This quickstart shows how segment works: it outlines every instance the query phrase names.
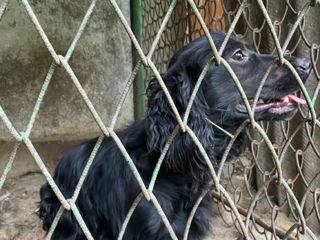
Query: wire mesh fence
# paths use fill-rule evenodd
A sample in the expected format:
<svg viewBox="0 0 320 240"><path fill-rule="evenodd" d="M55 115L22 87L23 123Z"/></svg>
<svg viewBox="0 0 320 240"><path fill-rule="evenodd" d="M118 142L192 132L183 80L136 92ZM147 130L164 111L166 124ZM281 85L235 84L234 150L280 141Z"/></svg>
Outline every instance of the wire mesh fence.
<svg viewBox="0 0 320 240"><path fill-rule="evenodd" d="M119 100L111 122L107 126L101 119L68 62L95 8L96 0L92 2L67 53L63 56L56 52L38 20L34 11L27 0L21 0L22 4L42 39L53 59L28 124L23 132L13 126L4 109L0 105L0 117L16 141L9 160L1 176L0 185L1 189L11 168L17 152L21 144L25 144L55 193L62 204L55 218L46 238L50 239L64 211L72 211L88 240L93 238L75 203L88 172L102 141L106 137L111 137L116 143L136 178L141 190L124 220L118 239L122 239L129 221L136 207L143 198L152 202L158 211L172 239L178 239L152 190L160 168L155 168L150 185L146 186L133 162L114 129L125 99L137 73L138 68L142 65L147 69L147 76L154 75L165 93L178 123L160 157L157 165L160 166L171 143L178 131L187 132L201 151L203 147L187 123L190 110L198 90L195 86L186 113L181 117L160 74L174 51L203 33L208 38L215 60L207 64L224 65L229 72L247 108L249 119L240 126L228 145L232 144L239 133L247 130L251 152L248 159L235 159L229 167L226 176L222 176L222 169L226 166L227 148L217 173L205 151L201 152L211 174L213 185L207 188L199 197L187 221L190 225L201 199L210 191L223 208L231 214L233 220L232 225L236 227L245 239L256 239L258 235L270 239L300 239L303 235L316 240L320 225L319 198L320 152L318 148L320 144L318 139L320 123L318 110L320 82L318 55L319 55L319 36L312 35L312 31L305 30L313 19L309 19L319 1L308 1L301 5L288 0L284 1L267 0L247 1L189 0L185 1L142 1L143 15L144 45L140 45L115 0L109 0L131 39L133 47L140 57L129 79L126 79L126 86ZM102 132L92 151L72 198L66 199L55 183L29 137L57 65L61 67L67 72L80 94ZM238 79L227 61L221 58L225 45L217 49L209 32L209 30L227 30L226 42L233 33L244 38L259 52L277 52L280 64L286 65L293 73L307 102L307 108L300 108L296 118L288 122L282 122L273 126L269 123L259 123L255 121L253 111ZM307 90L293 66L283 56L287 54L295 54L300 46L306 48L312 63L312 85ZM287 229L280 228L277 224L277 217L283 212L289 212ZM295 168L294 174L288 174L286 168L288 155ZM8 1L3 1L0 7L0 20L4 17ZM300 145L293 141L304 131L304 142ZM309 161L313 163L313 172L304 171ZM263 214L258 206L266 201L267 210ZM185 229L184 239L188 239L188 223ZM205 76L205 70L196 84L200 84Z"/></svg>
<svg viewBox="0 0 320 240"><path fill-rule="evenodd" d="M186 1L177 1L172 15L169 20L156 48L153 58L156 66L161 72L165 71L168 63L174 52L189 42L204 34L204 32L194 12L190 6ZM143 46L145 51L150 48L154 38L156 35L166 11L170 4L170 1L156 1L148 0L142 2L142 10L143 22L142 26L143 30ZM225 17L223 10L223 7L219 1L195 1L197 7L207 26L209 31L225 30L226 26ZM147 86L147 82L153 75L153 73L147 69L145 80Z"/></svg>

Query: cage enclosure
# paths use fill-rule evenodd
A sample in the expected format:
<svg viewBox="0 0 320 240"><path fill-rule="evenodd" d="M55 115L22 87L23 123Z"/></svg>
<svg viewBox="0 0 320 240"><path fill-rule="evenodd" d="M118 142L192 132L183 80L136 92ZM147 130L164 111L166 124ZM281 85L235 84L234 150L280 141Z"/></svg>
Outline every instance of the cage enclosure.
<svg viewBox="0 0 320 240"><path fill-rule="evenodd" d="M260 1L214 0L176 1L145 0L136 6L141 12L141 42L146 55L150 50L154 52L151 57L160 72L165 72L169 61L176 50L205 33L202 23L206 26L208 31L230 31L239 38L244 40L251 48L260 53L279 54L278 43L284 55L300 56L311 60L313 71L309 78L306 88L313 105L316 115L312 116L312 110L308 107L300 107L298 112L292 120L278 122L263 122L259 123L270 139L272 146L267 144L259 132L251 128L247 129L248 148L244 154L225 166L224 175L226 188L237 205L239 211L245 220L250 223L250 235L255 239L297 239L304 239L301 233L301 223L305 221L310 237L314 239L319 235L320 228L319 203L320 146L319 123L314 117L319 119L319 104L318 93L320 86L318 69L320 65L318 58L319 53L320 31L318 24L320 20L318 2L312 1L289 0L285 1L269 0ZM152 69L148 68L141 71L140 80L145 88L154 74ZM277 166L281 167L283 179L289 186L284 187L277 178ZM153 50L153 44L161 27L165 27L158 43ZM136 95L136 104L144 105L145 95ZM165 26L162 25L169 11L173 11ZM237 217L233 216L233 225L238 226ZM233 214L229 205L225 210ZM192 6L193 2L197 10L197 15ZM221 201L221 196L216 195L217 201ZM299 204L301 212L294 205ZM274 158L277 155L280 165ZM305 219L301 220L302 212ZM289 188L293 193L288 193Z"/></svg>
<svg viewBox="0 0 320 240"><path fill-rule="evenodd" d="M9 34L0 34L0 43L1 59L0 78L0 97L1 141L8 141L6 147L1 146L0 151L8 150L1 158L0 190L9 189L13 180L7 178L22 149L35 166L30 171L39 171L56 197L59 207L48 232L47 239L52 238L61 217L66 212L75 218L69 228L76 227L84 238L93 239L87 219L90 214L82 216L88 206L79 204L78 198L86 189L85 181L95 160L104 139L109 138L119 156L119 160L131 174L138 192L121 222L121 228L114 230L118 240L124 239L130 219L142 200L155 210L167 237L178 239L170 219L166 215L154 192L161 165L176 135L182 133L187 135L209 170L210 181L191 206L180 239L187 240L191 224L199 205L208 194L213 197L217 217L225 227L224 235L215 238L216 225L208 239L230 238L228 231L236 231L238 239L318 239L320 230L320 148L320 101L318 97L320 88L319 60L320 36L320 0L160 0L102 1L92 0L80 3L61 1L33 1L23 0L19 2L0 0L0 31ZM270 67L285 67L290 70L300 89L298 95L308 103L298 107L298 111L291 120L276 122L257 122L248 100L236 75L228 63L221 57L226 45L218 50L209 31L226 31L225 43L234 36L242 40L258 53L274 54L278 58ZM203 146L188 124L188 117L200 86L211 64L225 67L245 103L248 117L235 132L228 132L208 120L217 129L230 137L219 167L214 168ZM160 151L148 187L137 169L134 154L130 155L118 134L116 128L136 119L143 118L146 110L146 89L151 78L162 87L160 92L169 103L167 109L173 112L176 126ZM190 99L185 99L189 106L181 116L160 74L166 71L169 61L175 52L186 44L202 35L208 39L213 57L206 65L196 83ZM69 179L74 185L67 199L52 176L45 161L51 156L45 150L51 145L37 145L37 141L64 139L79 140L91 137L91 134L100 134L83 164L79 179ZM297 56L309 59L311 63L311 73L305 86L286 56ZM241 132L246 133L247 149L243 154L229 161L225 161L229 150ZM19 204L14 204L4 212L0 211L0 220L7 220L7 216L19 211ZM0 193L0 207L9 199L10 193ZM262 79L258 79L261 87L270 72L267 71ZM40 188L38 180L28 178L36 188ZM63 141L56 148L67 150ZM21 17L17 29L15 20L17 16ZM6 227L7 221L0 221L0 226ZM15 86L8 75L18 81ZM30 163L16 165L22 169ZM20 55L25 49L27 53L24 58ZM10 44L19 38L15 47ZM51 155L59 155L50 148ZM18 196L20 203L26 201ZM60 31L64 25L67 29Z"/></svg>

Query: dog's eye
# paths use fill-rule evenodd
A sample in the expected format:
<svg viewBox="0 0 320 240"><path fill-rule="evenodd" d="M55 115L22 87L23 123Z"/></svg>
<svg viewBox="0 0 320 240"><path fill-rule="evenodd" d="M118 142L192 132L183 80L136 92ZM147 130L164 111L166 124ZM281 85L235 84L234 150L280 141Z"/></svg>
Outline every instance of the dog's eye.
<svg viewBox="0 0 320 240"><path fill-rule="evenodd" d="M237 53L236 51L232 57L234 60L241 61L243 60L245 56L241 50L238 50Z"/></svg>

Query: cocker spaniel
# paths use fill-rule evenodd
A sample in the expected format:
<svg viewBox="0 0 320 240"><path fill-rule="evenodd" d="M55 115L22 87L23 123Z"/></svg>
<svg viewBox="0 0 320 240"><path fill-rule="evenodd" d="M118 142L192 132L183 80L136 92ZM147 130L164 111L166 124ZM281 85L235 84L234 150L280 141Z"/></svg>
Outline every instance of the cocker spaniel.
<svg viewBox="0 0 320 240"><path fill-rule="evenodd" d="M104 139L85 180L76 203L79 210L94 239L116 240L129 209L141 190L129 166L112 138L108 137ZM168 150L156 181L153 192L167 217L178 239L182 239L189 214L201 192L206 188L211 178L206 163L189 134L179 131ZM233 133L248 116L247 110L230 74L222 64L218 66L211 64L195 98L187 123L202 144L214 167L218 167L222 155L231 138L209 123L206 118ZM132 159L146 186L148 186L158 159L169 137L178 123L175 116L161 87L156 79L151 79L147 90L148 106L145 119L134 122L131 126L118 133L119 137ZM191 42L175 53L162 77L181 116L183 116L196 82L203 68L213 56L208 40L203 36ZM297 103L304 104L306 101L293 95L299 90L299 85L288 67L275 65L264 83L254 114L255 120L282 120L292 116L296 111ZM251 104L266 71L270 64L277 59L276 55L260 54L249 49L245 43L232 36L228 41L222 56L229 64L237 76ZM152 202L143 198L136 208L125 231L124 240L167 240L171 238L160 216ZM57 167L53 178L66 198L71 198L77 183L97 139L92 139L75 147L63 156ZM210 221L213 216L210 194L207 194L198 208L190 227L189 239L196 240L203 239L210 229ZM61 204L49 185L45 183L41 188L40 193L41 198L39 214L43 222L43 228L48 231ZM86 239L71 210L64 212L51 239L75 240ZM285 58L294 66L304 83L311 68L310 60L286 56ZM244 135L239 134L228 156L239 155L244 148ZM220 47L225 37L223 32L210 33L216 46Z"/></svg>

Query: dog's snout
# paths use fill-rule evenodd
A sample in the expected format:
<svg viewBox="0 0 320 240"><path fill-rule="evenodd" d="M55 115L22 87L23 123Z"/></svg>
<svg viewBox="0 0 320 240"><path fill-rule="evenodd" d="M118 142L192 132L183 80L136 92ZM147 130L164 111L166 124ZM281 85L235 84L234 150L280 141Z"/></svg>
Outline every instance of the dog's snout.
<svg viewBox="0 0 320 240"><path fill-rule="evenodd" d="M311 67L311 63L308 59L302 58L297 58L295 61L295 63L296 69L302 72L304 72L308 74L310 71Z"/></svg>

